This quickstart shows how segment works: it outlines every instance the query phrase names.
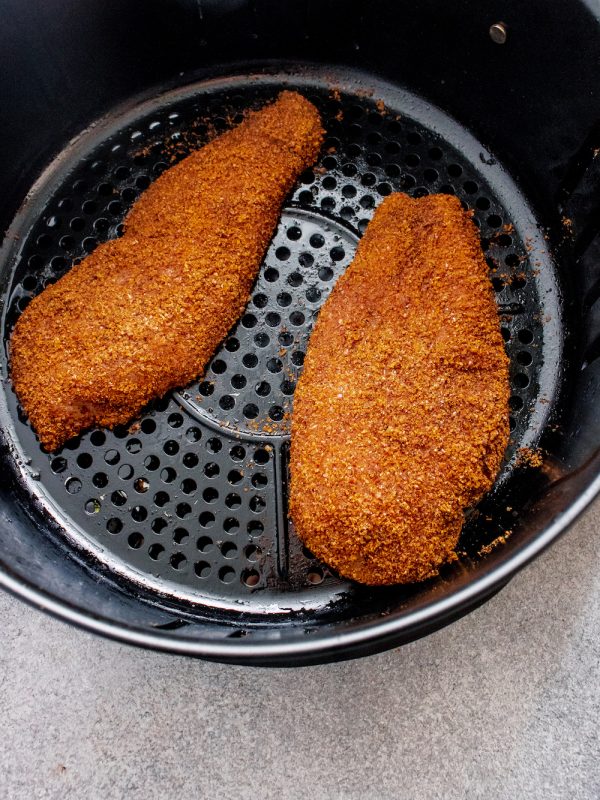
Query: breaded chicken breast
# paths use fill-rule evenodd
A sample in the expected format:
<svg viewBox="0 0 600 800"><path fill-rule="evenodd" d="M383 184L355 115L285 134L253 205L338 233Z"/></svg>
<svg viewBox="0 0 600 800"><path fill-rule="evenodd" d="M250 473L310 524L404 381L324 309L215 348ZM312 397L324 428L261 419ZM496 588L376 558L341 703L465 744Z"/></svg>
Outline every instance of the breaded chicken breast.
<svg viewBox="0 0 600 800"><path fill-rule="evenodd" d="M311 551L343 576L371 585L416 582L436 575L441 565L455 558L454 550L463 524L465 510L477 503L494 482L508 442L509 370L487 267L474 224L455 197L443 195L414 199L395 193L384 200L362 238L352 264L337 283L321 311L310 340L303 372L296 391L292 424L290 510L297 534Z"/></svg>
<svg viewBox="0 0 600 800"><path fill-rule="evenodd" d="M59 280L34 298L18 320L11 338L11 375L18 397L44 447L51 451L88 426L112 426L130 421L149 401L198 378L214 350L244 309L267 247L277 225L282 203L301 172L316 160L323 137L319 113L311 103L296 93L284 91L273 104L251 114L241 123L169 169L149 187L127 215L123 238L103 244Z"/></svg>

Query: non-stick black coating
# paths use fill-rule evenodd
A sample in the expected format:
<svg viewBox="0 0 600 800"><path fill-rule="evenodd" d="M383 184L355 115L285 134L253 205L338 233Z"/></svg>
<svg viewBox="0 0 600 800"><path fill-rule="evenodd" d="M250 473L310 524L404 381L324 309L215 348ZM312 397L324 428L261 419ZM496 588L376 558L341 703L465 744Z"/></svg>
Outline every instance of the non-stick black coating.
<svg viewBox="0 0 600 800"><path fill-rule="evenodd" d="M389 184L392 189L444 188L444 178L433 178L432 187L420 180L426 169L435 170L429 151L442 142L442 167L459 166L466 174L448 175L446 185L454 187L467 203L486 196L498 205L494 209L477 209L485 226L497 207L502 224L514 224L516 236L495 227L484 239L512 238L510 244L494 242L502 257L527 255L532 243L524 241L532 236L542 261L538 275L532 258L529 258L527 283L520 285L521 277L501 287L498 281L499 294L505 302L506 322L511 338L514 380L518 374L520 384L514 397L522 396L523 408L515 408L515 442L520 445L527 430L533 444L540 433L549 452L547 474L521 470L509 481L512 468L507 471L500 490L482 508L484 513L471 521L463 542L470 557L502 531L515 530L505 547L496 550L485 561L465 559L463 569L450 572L433 585L377 593L354 588L351 592L325 572L324 582L317 564L307 559L295 542L293 531L285 531L281 505L286 493L273 490L281 484L272 470L279 465L279 477L284 476L285 450L283 437L269 437L259 442L248 427L248 418L242 415L236 421L226 408L218 406L218 423L232 424L238 431L242 422L242 442L222 438L225 446L207 464L218 464L225 489L226 477L235 465L230 463L230 450L241 445L245 450L248 491L258 497L264 490L253 485L254 470L267 474L267 506L258 508L258 517L244 497L242 516L234 518L240 527L212 537L211 545L216 547L217 561L210 564L212 568L208 603L193 604L200 577L194 570L196 563L208 562L196 547L204 532L197 529L201 512L193 515L194 528L188 522L177 522L177 506L188 501L173 497L173 524L168 528L169 537L163 572L158 571L159 583L145 580L150 576L146 537L141 546L132 546L128 538L153 517L156 509L150 504L150 516L136 521L131 515L132 508L146 508L142 502L113 507L114 514L106 519L85 503L99 499L91 494L83 502L79 492L75 496L65 489L65 477L81 480L82 487L94 487L93 478L99 472L76 463L85 450L93 459L103 458L107 449L116 449L134 460L146 457L146 438L153 432L115 439L116 448L108 448L104 443L81 450L81 445L65 453L68 468L75 473L53 472L47 459L45 467L37 451L34 459L41 462L14 469L14 452L6 454L6 477L21 473L17 480L3 483L5 523L1 530L3 583L33 601L41 602L48 609L108 634L156 647L238 662L299 663L326 660L368 652L426 633L470 607L503 583L520 566L553 538L592 493L588 486L596 473L594 458L598 443L597 423L592 413L584 421L583 428L569 430L573 406L580 403L579 415L588 410L590 398L596 397L595 362L589 363L581 390L572 382L565 393L565 376L577 374L577 360L583 353L578 348L576 300L588 285L574 287L565 279L566 266L572 264L570 243L559 226L546 234L561 243L559 265L567 301L567 327L574 335L567 341L568 360L561 359L564 332L552 264L544 252L544 242L518 192L492 159L465 131L451 125L434 108L427 113L421 101L395 90L393 85L379 85L374 74L359 76L357 82L334 70L309 70L303 77L291 77L291 84L310 94L312 92L333 121L338 109L327 106L333 102L330 89L347 83L350 97L341 104L349 117L353 112L364 119L348 123L362 126L360 131L346 131L334 148L342 151L351 145L353 134L361 148L361 154L345 158L344 164L356 163L357 175L338 174L343 165L322 163L324 173L301 185L288 204L278 236L263 271L263 280L268 269L280 271L277 281L266 281L267 285L287 278L287 262L303 254L296 251L295 241L310 244L310 225L328 224L332 237L339 237L326 248L328 253L343 239L350 245L361 232L360 219L368 219L370 211L359 204L363 196L381 197ZM129 126L127 143L132 132L144 128L136 123L143 119L150 123L152 114L167 110L168 98L119 120L117 115L105 128L98 129L87 140L68 150L47 185L38 187L38 195L25 207L11 232L24 235L41 225L34 239L47 233L47 220L52 214L43 212L50 202L58 200L59 173L78 169L89 154L89 147L100 147ZM319 307L306 296L306 290L316 288L321 294L346 261L328 258L326 263L318 263L324 245L315 248L315 285L290 285L293 305L278 307L277 293L255 314L258 324L248 327L242 324L235 338L241 343L237 351L224 349L221 354L233 361L251 348L260 349L255 337L261 333L272 334L266 316L272 312L282 317L282 308L302 312L299 336L290 350L290 370L298 366L291 362L291 352L309 332L306 310ZM221 85L185 91L176 102L192 104L201 96L204 109L219 117L217 107L225 102L219 94L237 97L232 106L240 108L271 96L287 78L267 79L249 89L247 77L243 75ZM121 537L122 547L110 544L105 553L81 548L81 539L66 548L60 520L65 510L78 518L102 547L102 536L107 537L106 523L126 511L127 524L136 528ZM155 409L151 417L158 422L157 446L173 441L196 424L187 425L189 402L193 395L172 400L172 409ZM271 544L263 541L259 561L248 561L248 552L254 557L255 537L235 540L236 552L223 553L223 546L232 532L235 537L251 533L247 530L249 523L260 521L279 527L280 533ZM401 166L397 174L386 174L386 164L391 165L398 153L385 153L386 144L393 144L393 135L386 131L393 120L390 116L399 112L403 128L401 156L418 155L419 163L396 160ZM155 162L135 164L126 180L116 178L118 192L133 188L160 161L160 144L153 156ZM93 225L100 217L96 211L68 214L67 224L82 217L85 228L76 231L71 257L82 242L94 235ZM282 421L268 415L278 405L257 394L259 411L274 424ZM540 347L519 340L519 332L538 330L545 357L540 357ZM194 552L194 556L186 559L182 573L170 562L173 555ZM119 478L118 471L109 481L130 480L130 493L136 492L134 482L149 478L135 473L130 478ZM549 409L538 406L532 422L528 404L536 398L548 400ZM206 396L193 412L201 424L206 422ZM211 376L223 396L221 384L234 364ZM594 348L593 319L585 335L588 355ZM541 504L522 512L535 491L545 498ZM220 579L223 568L233 569L235 581L228 585ZM256 448L268 454L268 463L257 465L253 458ZM378 111L375 103L381 97L390 109L376 122ZM126 443L141 436L144 446L134 454ZM549 300L553 314L540 315L540 299ZM574 175L578 187L589 164L567 174ZM50 503L39 496L50 493L60 510L50 513ZM303 236L299 240L287 236L289 228L299 227ZM363 175L375 175L375 188L363 185ZM47 252L45 277L52 279L51 257ZM132 575L122 564L139 571L139 582L131 582ZM276 251L284 246L291 252L288 258L279 258ZM181 415L185 423L169 425L172 414ZM34 258L29 272L39 275L40 264ZM12 256L16 249L12 240L5 249L5 256ZM529 353L532 362L523 365L518 353ZM572 190L561 199L566 209L572 201ZM319 278L319 268L335 274L326 280ZM292 543L292 557L282 557L287 543ZM280 321L276 323L277 337L287 334ZM593 268L588 267L585 280L594 284ZM381 124L386 129L380 142L375 136ZM476 183L478 192L466 191L465 184ZM81 206L93 199L87 195L77 198ZM88 519L101 520L103 523L90 529ZM326 177L336 180L336 186L323 186ZM341 214L341 210L356 205L357 212ZM547 493L547 484L557 479L556 488ZM132 202L131 190L122 197L124 203ZM546 364L546 374L539 386L539 375ZM117 230L99 230L103 238ZM25 294L40 290L31 283ZM213 436L204 431L202 445ZM505 265L517 275L516 263ZM313 610L298 613L299 604ZM140 534L151 539L153 530ZM118 224L118 212L109 226ZM407 176L417 177L412 187ZM283 393L283 406L291 395ZM573 204L574 219L580 206ZM21 278L26 278L27 266L23 267ZM9 318L18 308L8 308ZM18 422L19 436L26 436ZM343 187L355 187L356 195ZM108 171L119 167L109 162ZM89 159L85 167L88 170L94 162ZM129 147L127 158L136 155ZM580 471L569 477L572 467ZM589 236L589 225L581 223ZM293 373L285 379L293 384ZM375 161L379 149L381 164ZM335 153L323 155L335 160ZM273 451L261 445L272 444ZM580 124L582 115L574 114ZM372 164L366 160L370 151Z"/></svg>
<svg viewBox="0 0 600 800"><path fill-rule="evenodd" d="M152 405L138 421L112 431L88 431L51 455L41 451L7 381L8 408L25 464L20 479L28 492L58 508L57 520L83 549L87 540L113 570L181 600L253 615L279 616L281 607L322 614L348 602L354 588L334 577L302 549L287 521L287 444L294 392L315 318L338 277L350 263L358 241L379 202L392 191L405 191L416 197L435 192L455 193L474 214L489 264L511 367L511 441L489 512L472 517L459 546L465 556L476 557L480 549L513 528L517 507L505 499L521 447L535 447L555 399L561 327L554 267L525 207L519 210L515 191L508 209L493 182L504 178L491 158L469 162L465 140L461 151L448 141L432 115L430 129L406 116L409 96L390 97L383 86L370 98L306 75L255 82L245 78L198 86L187 95L168 96L107 136L93 137L84 156L68 159L68 174L42 192L33 227L19 232L14 274L8 290L5 332L7 349L11 326L30 300L103 240L117 236L128 207L158 174L246 110L274 97L285 79L319 106L327 132L320 161L302 175L286 206L246 311L215 354L201 380Z"/></svg>

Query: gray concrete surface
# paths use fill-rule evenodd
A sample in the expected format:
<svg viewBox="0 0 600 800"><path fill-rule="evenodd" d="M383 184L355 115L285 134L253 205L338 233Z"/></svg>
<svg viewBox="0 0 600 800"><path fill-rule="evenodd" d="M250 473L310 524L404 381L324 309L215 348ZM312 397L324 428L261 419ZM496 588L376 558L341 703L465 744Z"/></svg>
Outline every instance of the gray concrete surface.
<svg viewBox="0 0 600 800"><path fill-rule="evenodd" d="M72 629L2 594L0 598L0 796L3 800L57 799L260 798L462 799L481 798L597 800L600 796L600 504L596 504L558 544L517 578L491 602L456 624L409 646L365 660L291 671L226 667L136 650Z"/></svg>

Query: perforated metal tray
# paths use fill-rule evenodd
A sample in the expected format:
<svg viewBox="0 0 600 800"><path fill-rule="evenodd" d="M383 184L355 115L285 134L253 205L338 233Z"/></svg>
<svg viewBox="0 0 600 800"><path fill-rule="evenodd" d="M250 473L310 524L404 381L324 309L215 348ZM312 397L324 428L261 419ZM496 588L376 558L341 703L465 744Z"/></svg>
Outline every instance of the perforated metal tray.
<svg viewBox="0 0 600 800"><path fill-rule="evenodd" d="M489 264L511 367L511 441L502 472L482 514L474 515L465 528L459 549L467 561L514 522L514 512L504 501L519 448L535 446L554 403L561 353L561 323L554 267L536 221L513 183L487 150L450 119L408 93L372 80L366 87L359 77L305 71L295 74L239 76L197 84L117 114L85 133L55 161L36 185L12 232L2 265L3 329L1 418L14 476L38 514L41 508L75 552L87 552L120 582L172 602L189 615L217 610L244 634L253 626L301 614L308 627L317 618L372 601L375 593L340 580L302 548L287 517L287 452L293 397L313 323L336 280L351 260L357 243L382 198L395 190L418 196L436 192L455 193L473 214ZM154 403L128 427L86 432L52 454L43 453L18 404L10 382L8 341L13 324L30 299L103 241L119 235L126 210L157 175L206 140L210 130L222 131L245 110L271 100L285 86L301 91L320 108L328 135L318 165L304 174L287 201L245 314L216 352L202 380Z"/></svg>

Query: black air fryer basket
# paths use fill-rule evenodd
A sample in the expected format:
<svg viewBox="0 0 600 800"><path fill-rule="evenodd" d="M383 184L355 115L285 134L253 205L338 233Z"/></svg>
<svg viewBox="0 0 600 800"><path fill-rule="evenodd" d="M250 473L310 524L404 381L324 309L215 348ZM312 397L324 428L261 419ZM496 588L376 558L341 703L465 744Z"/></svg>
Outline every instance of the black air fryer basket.
<svg viewBox="0 0 600 800"><path fill-rule="evenodd" d="M370 653L421 636L482 603L561 533L598 491L600 342L600 8L590 2L356 2L336 0L114 1L0 0L4 20L0 37L0 230L6 231L0 256L3 339L0 400L0 584L45 610L95 631L136 644L224 661L259 664L303 664ZM393 191L455 194L475 215L496 295L511 372L511 443L494 489L467 521L459 546L460 560L426 584L373 590L340 580L301 546L287 517L289 422L294 393L313 322L382 198ZM124 215L136 198L164 169L286 87L299 91L319 106L328 135L318 164L304 174L287 200L247 310L216 352L202 380L151 404L137 421L124 428L88 431L52 454L43 452L17 401L9 377L8 339L14 323L31 298L104 240L119 235Z"/></svg>

